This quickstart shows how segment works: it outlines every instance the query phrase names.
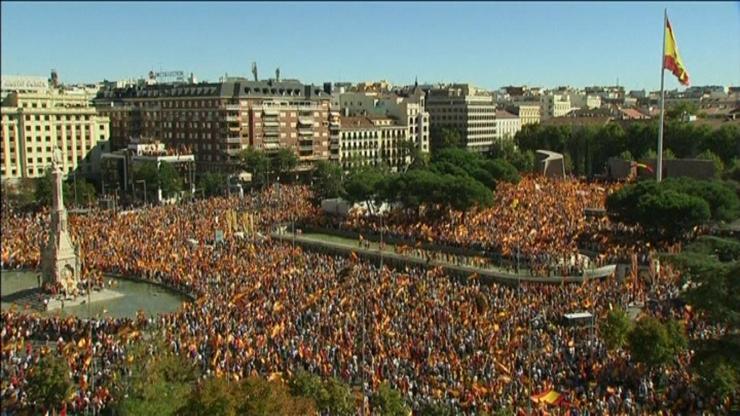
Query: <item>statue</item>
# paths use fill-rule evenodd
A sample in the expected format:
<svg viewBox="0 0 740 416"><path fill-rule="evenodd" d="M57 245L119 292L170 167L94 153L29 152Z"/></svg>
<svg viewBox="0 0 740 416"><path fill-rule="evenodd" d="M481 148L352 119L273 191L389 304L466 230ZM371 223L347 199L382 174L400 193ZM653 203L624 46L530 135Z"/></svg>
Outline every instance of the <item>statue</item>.
<svg viewBox="0 0 740 416"><path fill-rule="evenodd" d="M81 265L78 251L72 242L68 229L67 212L63 202L62 178L63 174L62 169L63 162L61 150L57 148L53 153L52 164L53 190L51 221L48 239L46 245L42 251L42 274L45 285L61 288L66 296L76 296L81 273Z"/></svg>

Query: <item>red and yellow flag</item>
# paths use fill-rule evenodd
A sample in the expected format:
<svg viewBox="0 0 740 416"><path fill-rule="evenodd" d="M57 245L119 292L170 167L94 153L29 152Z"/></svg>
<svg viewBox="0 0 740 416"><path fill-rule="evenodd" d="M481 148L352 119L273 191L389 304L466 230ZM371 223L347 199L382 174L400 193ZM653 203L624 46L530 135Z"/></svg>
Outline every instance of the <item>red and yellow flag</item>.
<svg viewBox="0 0 740 416"><path fill-rule="evenodd" d="M671 71L678 79L681 84L687 86L689 85L689 75L680 56L673 31L670 23L666 17L665 39L664 42L665 51L663 59L663 68Z"/></svg>

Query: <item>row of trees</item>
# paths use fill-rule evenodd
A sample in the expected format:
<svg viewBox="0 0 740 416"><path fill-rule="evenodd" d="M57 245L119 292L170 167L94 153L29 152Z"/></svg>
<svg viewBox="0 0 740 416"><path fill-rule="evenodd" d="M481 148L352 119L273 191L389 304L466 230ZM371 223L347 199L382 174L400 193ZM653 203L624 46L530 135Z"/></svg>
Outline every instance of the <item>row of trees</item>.
<svg viewBox="0 0 740 416"><path fill-rule="evenodd" d="M686 348L687 342L683 326L677 320L668 320L663 322L653 317L646 316L633 323L626 312L619 307L609 311L600 331L608 348L614 350L627 347L631 354L632 359L650 369L656 369L662 366L670 364L680 352Z"/></svg>
<svg viewBox="0 0 740 416"><path fill-rule="evenodd" d="M630 159L645 160L654 158L658 131L658 122L636 122L623 127L619 124L611 123L600 126L544 126L537 124L524 126L515 139L522 151L534 151L538 149L546 149L565 154L567 169L578 175L589 175L601 173L609 157L621 156ZM740 154L740 128L732 124L713 129L707 126L676 120L665 122L664 147L669 157L688 158L701 158L719 161L719 168L734 167Z"/></svg>
<svg viewBox="0 0 740 416"><path fill-rule="evenodd" d="M3 197L12 202L18 207L25 209L31 209L43 206L50 206L52 201L53 179L51 174L51 170L47 170L44 176L37 178L24 178L20 180L12 186L8 183L4 181L2 191ZM91 181L86 178L81 176L75 179L75 176L70 176L62 183L63 196L64 202L67 207L83 207L91 205L95 203L97 196L95 185Z"/></svg>
<svg viewBox="0 0 740 416"><path fill-rule="evenodd" d="M492 159L457 148L451 147L433 152L430 163L420 163L404 172L392 173L382 168L366 167L355 169L344 176L340 166L324 162L319 162L314 175L314 189L318 199L342 197L352 203L360 202L375 203L387 202L391 203L398 202L409 208L429 207L450 208L464 211L476 206L489 206L493 201L493 191L498 181L517 182L520 178L516 168L503 159Z"/></svg>
<svg viewBox="0 0 740 416"><path fill-rule="evenodd" d="M696 180L688 178L670 178L659 183L649 180L627 185L607 197L606 204L607 211L612 219L628 224L639 224L656 239L663 238L678 238L697 225L702 224L710 220L719 221L732 221L740 215L740 201L734 186L729 182Z"/></svg>
<svg viewBox="0 0 740 416"><path fill-rule="evenodd" d="M356 415L362 403L361 394L337 378L324 379L304 371L299 371L286 382L276 375L266 378L254 376L239 380L218 376L201 377L198 367L184 357L170 351L163 340L155 336L153 340L137 342L128 352L124 371L115 372L111 391L115 398L110 409L114 414L129 415L256 415L263 416L274 415L299 416L319 413L340 416ZM39 412L59 410L73 396L76 386L71 378L69 364L53 349L30 370L28 378L29 400ZM399 392L385 384L369 398L372 414L395 416L407 416L410 411Z"/></svg>

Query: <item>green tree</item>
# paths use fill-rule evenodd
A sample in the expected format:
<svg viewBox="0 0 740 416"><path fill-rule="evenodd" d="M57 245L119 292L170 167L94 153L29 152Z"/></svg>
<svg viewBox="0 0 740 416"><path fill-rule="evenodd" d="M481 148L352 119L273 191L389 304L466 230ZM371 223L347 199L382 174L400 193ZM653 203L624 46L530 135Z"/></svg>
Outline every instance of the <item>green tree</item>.
<svg viewBox="0 0 740 416"><path fill-rule="evenodd" d="M678 323L671 322L664 324L655 318L651 317L646 317L639 319L628 336L629 349L634 360L645 365L649 368L654 369L669 363L676 357L686 343L683 332Z"/></svg>
<svg viewBox="0 0 740 416"><path fill-rule="evenodd" d="M146 161L134 169L134 180L138 181L143 179L146 183L148 200L152 201L156 201L158 196L157 193L158 188L161 189L163 198L171 198L183 190L183 181L176 169L171 163L161 162L158 169L157 163L152 161Z"/></svg>
<svg viewBox="0 0 740 416"><path fill-rule="evenodd" d="M740 157L740 128L735 124L725 124L706 135L702 148L710 151L721 158L724 164L729 166L734 159Z"/></svg>
<svg viewBox="0 0 740 416"><path fill-rule="evenodd" d="M740 371L740 336L738 330L740 319L740 285L737 278L740 274L740 243L733 239L726 239L709 236L703 236L688 245L681 254L663 256L666 260L679 268L689 284L682 298L713 324L720 324L727 329L722 335L694 340L691 347L695 352L691 365L699 387L707 394L711 396L727 397L736 393L739 386L737 376Z"/></svg>
<svg viewBox="0 0 740 416"><path fill-rule="evenodd" d="M600 332L608 348L612 350L616 350L621 348L627 344L629 331L632 329L632 324L626 312L620 308L616 308L608 312L605 322L603 324Z"/></svg>
<svg viewBox="0 0 740 416"><path fill-rule="evenodd" d="M672 106L666 110L665 115L667 119L672 120L679 120L686 116L691 115L696 115L698 111L698 107L695 103L689 102L681 102Z"/></svg>
<svg viewBox="0 0 740 416"><path fill-rule="evenodd" d="M250 147L242 152L239 157L247 171L252 174L252 180L259 185L263 185L267 183L271 165L271 160L264 152Z"/></svg>
<svg viewBox="0 0 740 416"><path fill-rule="evenodd" d="M607 197L606 207L611 219L630 224L639 224L655 238L664 237L671 238L681 236L695 226L706 222L711 217L710 204L700 197L683 192L668 180L659 184L654 181L644 181L626 186Z"/></svg>
<svg viewBox="0 0 740 416"><path fill-rule="evenodd" d="M427 416L450 416L455 415L454 409L447 405L439 403L425 403L421 408L419 414Z"/></svg>
<svg viewBox="0 0 740 416"><path fill-rule="evenodd" d="M328 394L328 400L320 404L320 409L326 410L328 414L336 416L350 416L356 414L355 399L349 386L336 378L330 378L324 382L325 389Z"/></svg>
<svg viewBox="0 0 740 416"><path fill-rule="evenodd" d="M166 343L160 336L147 342L141 341L133 346L129 353L129 362L128 369L119 380L115 380L114 386L115 396L122 398L112 406L120 415L174 415L187 399L190 393L191 387L197 379L197 370L192 363L185 358L170 351Z"/></svg>
<svg viewBox="0 0 740 416"><path fill-rule="evenodd" d="M185 403L177 412L178 415L186 416L190 415L195 416L203 415L224 416L236 416L241 403L241 393L239 384L231 381L223 377L210 377L197 386L192 389Z"/></svg>
<svg viewBox="0 0 740 416"><path fill-rule="evenodd" d="M444 128L433 128L430 132L430 144L432 153L447 148L461 147L465 145L461 134L459 130L452 128Z"/></svg>
<svg viewBox="0 0 740 416"><path fill-rule="evenodd" d="M254 416L270 416L274 415L295 416L301 416L311 414L315 414L315 409L314 402L309 398L292 396L287 386L280 382L276 381L271 382L257 376L244 379L241 386L243 400L237 412L239 414Z"/></svg>
<svg viewBox="0 0 740 416"><path fill-rule="evenodd" d="M45 170L45 176L35 179L35 189L34 196L36 201L39 205L46 206L50 206L52 201L54 185L51 168Z"/></svg>
<svg viewBox="0 0 740 416"><path fill-rule="evenodd" d="M350 203L363 202L374 202L378 200L379 183L384 180L385 175L381 170L373 167L364 167L351 170L344 182L344 196Z"/></svg>
<svg viewBox="0 0 740 416"><path fill-rule="evenodd" d="M220 195L223 195L226 186L227 180L226 176L222 173L214 172L207 172L202 175L201 176L198 184L198 188L202 189L205 195L209 197Z"/></svg>
<svg viewBox="0 0 740 416"><path fill-rule="evenodd" d="M715 169L715 177L717 178L721 177L724 170L724 164L721 158L715 154L710 150L705 150L695 158L705 160L710 160L713 162Z"/></svg>
<svg viewBox="0 0 740 416"><path fill-rule="evenodd" d="M70 399L74 391L74 386L70 377L70 370L68 362L56 352L51 352L41 357L39 363L29 369L27 390L28 394L28 400L42 413L48 410L51 411L61 409L62 405Z"/></svg>
<svg viewBox="0 0 740 416"><path fill-rule="evenodd" d="M272 165L275 167L276 173L279 177L283 177L294 170L298 164L298 158L292 150L284 148L280 148L273 157L272 161Z"/></svg>
<svg viewBox="0 0 740 416"><path fill-rule="evenodd" d="M388 383L384 382L380 386L377 391L372 394L370 398L370 402L373 414L385 416L407 416L411 412L409 408L398 391L390 387Z"/></svg>
<svg viewBox="0 0 740 416"><path fill-rule="evenodd" d="M344 193L343 184L342 168L337 164L321 160L316 163L313 175L312 187L314 195L317 199L335 198L340 196Z"/></svg>
<svg viewBox="0 0 740 416"><path fill-rule="evenodd" d="M319 411L323 414L342 416L354 415L356 410L353 396L350 387L336 378L332 378L322 381L320 377L304 371L299 371L289 383L290 390L293 395L309 398L314 401Z"/></svg>

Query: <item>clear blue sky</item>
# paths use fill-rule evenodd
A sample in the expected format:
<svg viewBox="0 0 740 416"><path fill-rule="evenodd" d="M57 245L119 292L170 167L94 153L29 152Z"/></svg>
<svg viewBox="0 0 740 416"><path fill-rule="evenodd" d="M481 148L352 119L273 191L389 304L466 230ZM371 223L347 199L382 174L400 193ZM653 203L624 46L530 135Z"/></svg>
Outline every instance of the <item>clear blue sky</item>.
<svg viewBox="0 0 740 416"><path fill-rule="evenodd" d="M616 82L634 89L658 89L663 8L667 6L682 55L694 85L740 85L740 3L594 3L421 3L146 3L2 3L2 74L48 75L50 68L57 68L63 82L82 82L143 76L151 69L192 71L199 79L214 80L224 74L250 76L251 61L257 61L261 77L273 76L278 65L284 78L297 78L305 82L387 80L396 83L412 83L416 75L420 82L470 82L486 88L523 84L542 86L612 84ZM677 88L678 82L667 73L666 88Z"/></svg>

